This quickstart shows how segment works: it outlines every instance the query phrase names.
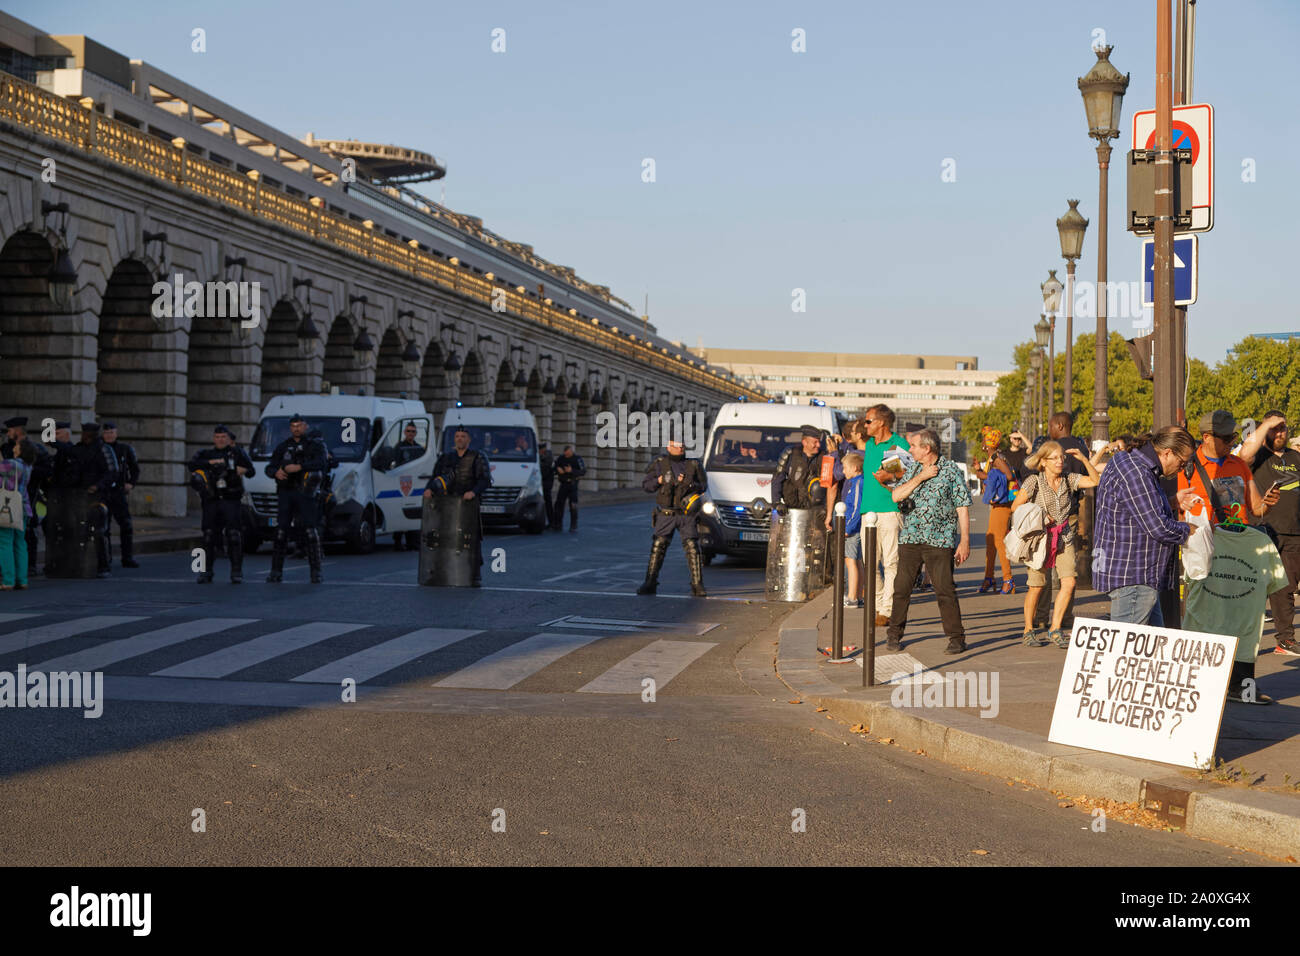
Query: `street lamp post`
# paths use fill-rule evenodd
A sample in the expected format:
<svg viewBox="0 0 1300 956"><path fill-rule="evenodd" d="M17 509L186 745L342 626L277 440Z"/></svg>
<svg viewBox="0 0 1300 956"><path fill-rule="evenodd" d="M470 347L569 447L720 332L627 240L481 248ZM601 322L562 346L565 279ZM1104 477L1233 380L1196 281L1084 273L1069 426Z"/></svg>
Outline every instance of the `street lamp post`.
<svg viewBox="0 0 1300 956"><path fill-rule="evenodd" d="M1030 391L1030 403L1032 415L1031 429L1033 433L1031 440L1039 434L1040 405L1039 398L1039 369L1041 365L1041 355L1035 350L1030 357L1030 367L1027 373L1027 380Z"/></svg>
<svg viewBox="0 0 1300 956"><path fill-rule="evenodd" d="M1108 171L1111 148L1109 141L1119 136L1119 123L1122 99L1129 82L1129 75L1120 73L1108 60L1114 46L1094 47L1098 59L1088 73L1076 82L1083 98L1089 127L1089 135L1098 140L1097 151L1099 170L1099 227L1098 231L1096 371L1094 384L1093 441L1109 441L1108 391L1107 370L1108 332L1106 315Z"/></svg>
<svg viewBox="0 0 1300 956"><path fill-rule="evenodd" d="M1045 350L1049 348L1051 335L1051 330L1045 315L1040 315L1040 321L1035 324L1035 334L1040 360ZM1048 364L1047 399L1044 410L1046 416L1054 412L1054 373L1049 360Z"/></svg>
<svg viewBox="0 0 1300 956"><path fill-rule="evenodd" d="M1055 412L1055 396L1054 383L1055 361L1055 321L1059 311L1063 287L1054 270L1049 270L1049 277L1039 286L1043 296L1045 312L1050 317L1049 354L1049 385L1053 412ZM1064 406L1067 410L1072 411L1072 405L1067 391L1065 395Z"/></svg>
<svg viewBox="0 0 1300 956"><path fill-rule="evenodd" d="M1067 281L1065 293L1066 315L1066 334L1065 377L1064 393L1067 410L1073 412L1073 377L1072 354L1073 350L1072 311L1074 296L1074 282L1076 261L1080 257L1088 221L1077 210L1079 199L1070 199L1067 213L1056 220L1062 256L1067 262Z"/></svg>

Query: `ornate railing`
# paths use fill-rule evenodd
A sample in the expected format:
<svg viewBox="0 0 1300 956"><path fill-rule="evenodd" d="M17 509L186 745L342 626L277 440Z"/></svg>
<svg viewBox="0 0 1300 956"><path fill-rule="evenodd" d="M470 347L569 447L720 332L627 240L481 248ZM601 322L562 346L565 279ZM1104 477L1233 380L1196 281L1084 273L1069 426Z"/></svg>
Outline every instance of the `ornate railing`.
<svg viewBox="0 0 1300 956"><path fill-rule="evenodd" d="M84 151L96 153L125 168L131 169L403 272L490 307L494 294L504 293L505 311L628 359L649 365L721 393L765 400L767 395L741 382L728 380L639 339L635 340L575 316L558 307L498 286L428 253L326 209L322 200L300 198L262 181L257 171L245 174L203 158L179 146L42 89L15 76L0 72L0 119Z"/></svg>

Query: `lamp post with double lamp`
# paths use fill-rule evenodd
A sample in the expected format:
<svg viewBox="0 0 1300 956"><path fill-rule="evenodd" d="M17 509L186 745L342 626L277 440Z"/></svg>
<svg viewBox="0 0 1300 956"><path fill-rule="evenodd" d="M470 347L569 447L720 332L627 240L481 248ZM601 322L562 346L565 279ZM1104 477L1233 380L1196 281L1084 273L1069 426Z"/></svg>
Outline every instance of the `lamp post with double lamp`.
<svg viewBox="0 0 1300 956"><path fill-rule="evenodd" d="M1097 313L1096 370L1094 386L1093 442L1107 442L1109 438L1107 361L1108 346L1107 308L1107 239L1108 171L1111 148L1109 141L1119 136L1119 127L1122 99L1129 83L1129 75L1120 73L1108 60L1113 46L1094 47L1098 59L1088 73L1077 81L1084 102L1090 136L1098 140L1097 151L1099 170L1099 218L1096 305Z"/></svg>
<svg viewBox="0 0 1300 956"><path fill-rule="evenodd" d="M1056 276L1056 270L1049 270L1049 278L1039 285L1043 296L1045 313L1049 318L1050 329L1049 342L1049 391L1051 395L1052 410L1055 411L1055 390L1054 385L1055 357L1055 321L1060 308L1061 297L1064 286ZM1064 401L1067 410L1073 410L1067 391Z"/></svg>
<svg viewBox="0 0 1300 956"><path fill-rule="evenodd" d="M1067 281L1065 291L1066 321L1066 339L1064 396L1067 410L1073 412L1073 332L1072 328L1075 272L1076 262L1081 255L1084 237L1089 222L1077 210L1079 199L1070 199L1068 212L1056 220L1062 257L1067 261Z"/></svg>
<svg viewBox="0 0 1300 956"><path fill-rule="evenodd" d="M1030 443L1039 434L1038 427L1038 370L1041 359L1036 350L1030 355L1030 367L1027 371L1026 375L1029 403L1031 414L1031 432L1028 436Z"/></svg>
<svg viewBox="0 0 1300 956"><path fill-rule="evenodd" d="M1035 324L1035 336L1041 363L1045 352L1049 348L1051 333L1050 327L1045 315L1040 315L1040 321ZM1047 398L1044 407L1044 413L1045 417L1054 411L1054 373L1049 359L1047 370Z"/></svg>

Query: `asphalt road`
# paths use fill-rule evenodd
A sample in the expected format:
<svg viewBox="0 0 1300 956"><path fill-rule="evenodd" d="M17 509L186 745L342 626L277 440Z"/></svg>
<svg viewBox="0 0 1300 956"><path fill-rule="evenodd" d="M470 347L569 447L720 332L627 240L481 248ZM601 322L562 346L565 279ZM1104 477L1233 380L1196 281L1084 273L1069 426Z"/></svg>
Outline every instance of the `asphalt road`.
<svg viewBox="0 0 1300 956"><path fill-rule="evenodd" d="M0 671L98 670L105 673L103 715L91 720L70 709L0 709L0 862L7 864L696 864L1217 865L1261 862L1260 858L1186 837L1113 823L1093 833L1090 818L1046 793L944 765L852 734L843 725L796 703L771 673L777 622L790 608L763 601L761 569L720 561L705 570L709 599L690 599L684 558L674 542L655 598L636 598L650 536L647 505L586 508L578 534L489 534L484 556L502 548L505 571L485 573L481 591L416 587L415 556L384 545L369 557L327 553L324 585L308 585L305 561L291 562L284 585L265 585L266 553L245 559L246 584L231 586L222 561L215 585L194 585L187 554L154 555L104 581L34 581L30 591L0 594ZM343 702L348 677L357 681L355 701Z"/></svg>

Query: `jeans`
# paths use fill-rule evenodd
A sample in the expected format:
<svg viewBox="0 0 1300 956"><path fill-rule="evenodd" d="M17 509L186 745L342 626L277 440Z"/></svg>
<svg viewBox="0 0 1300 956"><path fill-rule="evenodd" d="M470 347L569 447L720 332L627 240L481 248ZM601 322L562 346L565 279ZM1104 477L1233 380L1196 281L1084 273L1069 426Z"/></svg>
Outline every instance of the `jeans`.
<svg viewBox="0 0 1300 956"><path fill-rule="evenodd" d="M1159 591L1151 586L1133 585L1115 589L1109 592L1111 603L1110 621L1137 624L1148 624L1154 627L1163 627L1163 618L1159 601Z"/></svg>

